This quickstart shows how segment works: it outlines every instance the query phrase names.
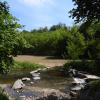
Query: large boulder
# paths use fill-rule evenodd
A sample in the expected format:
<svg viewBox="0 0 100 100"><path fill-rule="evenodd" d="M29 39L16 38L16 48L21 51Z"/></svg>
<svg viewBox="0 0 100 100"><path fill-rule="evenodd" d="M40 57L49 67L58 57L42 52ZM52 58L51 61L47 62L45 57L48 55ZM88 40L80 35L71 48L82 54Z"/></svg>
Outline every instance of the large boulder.
<svg viewBox="0 0 100 100"><path fill-rule="evenodd" d="M31 79L27 77L25 77L21 79L23 80L21 81L30 81Z"/></svg>
<svg viewBox="0 0 100 100"><path fill-rule="evenodd" d="M17 80L16 80L12 87L12 89L20 89L24 87L26 85L21 81L23 80L19 79Z"/></svg>

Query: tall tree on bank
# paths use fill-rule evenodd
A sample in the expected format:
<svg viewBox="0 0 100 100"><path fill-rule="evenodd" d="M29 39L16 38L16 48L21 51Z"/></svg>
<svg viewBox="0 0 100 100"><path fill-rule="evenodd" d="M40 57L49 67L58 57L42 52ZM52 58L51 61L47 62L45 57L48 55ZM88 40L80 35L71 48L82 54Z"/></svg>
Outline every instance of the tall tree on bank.
<svg viewBox="0 0 100 100"><path fill-rule="evenodd" d="M85 56L88 56L90 60L91 59L99 59L100 61L100 36L99 38L100 31L98 29L100 21L100 0L73 0L75 6L70 12L71 16L69 17L72 17L75 21L77 23L82 22L82 25L80 27L80 32L83 33L84 36L86 41L86 45L87 47L85 51ZM97 36L98 34L98 38ZM95 27L96 26L98 27Z"/></svg>
<svg viewBox="0 0 100 100"><path fill-rule="evenodd" d="M13 58L12 58L15 54L16 53L14 49L18 44L17 39L18 41L18 33L17 29L21 26L17 23L17 19L10 14L9 7L7 3L8 2L1 2L0 0L0 73L4 73L3 74L8 72L11 67L13 63Z"/></svg>
<svg viewBox="0 0 100 100"><path fill-rule="evenodd" d="M95 23L100 21L100 0L71 0L73 1L75 6L70 12L71 15L69 16L73 18L71 19L74 19L75 23L83 22L82 23L82 24L80 28L80 32L84 33L85 37L88 39L87 29L88 29L91 24L95 24Z"/></svg>
<svg viewBox="0 0 100 100"><path fill-rule="evenodd" d="M99 21L100 19L100 0L71 0L74 2L75 8L74 8L70 11L72 19L73 18L75 18L75 22L77 23L82 21L89 22L96 21L94 20Z"/></svg>

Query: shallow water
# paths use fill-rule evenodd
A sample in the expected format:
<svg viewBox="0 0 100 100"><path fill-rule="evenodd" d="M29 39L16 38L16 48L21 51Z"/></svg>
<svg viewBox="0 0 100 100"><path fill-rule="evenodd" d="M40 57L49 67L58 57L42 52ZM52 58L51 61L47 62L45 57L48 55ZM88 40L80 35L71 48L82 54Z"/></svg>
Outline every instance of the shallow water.
<svg viewBox="0 0 100 100"><path fill-rule="evenodd" d="M12 84L18 79L20 79L24 77L30 77L32 76L28 73L32 70L29 69L25 70L27 69L23 70L25 69L21 70L23 69L19 69L17 70L12 70L9 74L5 75L0 75L0 84Z"/></svg>
<svg viewBox="0 0 100 100"><path fill-rule="evenodd" d="M60 70L52 69L48 70L40 73L41 79L37 81L34 82L34 81L32 77L29 72L32 71L30 69L24 70L19 70L21 69L17 70L13 70L10 74L4 76L0 76L1 77L0 80L0 84L9 84L13 85L14 82L18 79L20 79L24 77L30 77L31 78L31 82L33 82L35 83L32 85L28 83L26 83L27 85L35 87L45 88L49 88L63 90L66 88L64 87L69 87L69 86L72 81L73 80L69 77L66 77L61 74L62 73L58 71Z"/></svg>

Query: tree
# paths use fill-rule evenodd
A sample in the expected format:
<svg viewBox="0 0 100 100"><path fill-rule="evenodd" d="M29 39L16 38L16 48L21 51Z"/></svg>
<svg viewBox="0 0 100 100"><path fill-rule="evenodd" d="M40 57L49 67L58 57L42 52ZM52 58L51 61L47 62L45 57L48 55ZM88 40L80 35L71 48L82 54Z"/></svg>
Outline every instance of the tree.
<svg viewBox="0 0 100 100"><path fill-rule="evenodd" d="M76 8L74 8L70 11L72 19L73 18L75 18L75 22L77 22L75 23L83 21L91 23L91 22L97 20L95 21L99 21L100 19L100 0L73 0L75 7Z"/></svg>
<svg viewBox="0 0 100 100"><path fill-rule="evenodd" d="M13 51L16 49L14 49L16 45L17 46L18 44L17 42L18 38L18 34L19 34L17 29L20 27L20 24L17 23L17 19L10 14L9 7L7 3L8 2L1 2L0 0L0 73L7 73L9 70L13 63L13 56L18 52Z"/></svg>
<svg viewBox="0 0 100 100"><path fill-rule="evenodd" d="M59 23L59 24L51 26L49 31L54 31L60 29L67 29L66 25L61 23Z"/></svg>
<svg viewBox="0 0 100 100"><path fill-rule="evenodd" d="M72 59L78 59L82 58L82 57L84 53L85 48L86 48L85 44L84 37L78 30L78 27L77 26L73 26L70 31L70 33L68 39L66 48L67 50L68 56Z"/></svg>
<svg viewBox="0 0 100 100"><path fill-rule="evenodd" d="M99 28L100 24L100 0L73 0L75 7L76 8L73 8L70 12L72 18L75 19L76 24L77 23L82 22L82 26L81 24L79 31L82 33L83 33L84 36L86 41L86 47L87 47L85 51L85 56L88 57L90 58L88 59L100 59L100 34L99 36L100 32L99 30L100 26Z"/></svg>

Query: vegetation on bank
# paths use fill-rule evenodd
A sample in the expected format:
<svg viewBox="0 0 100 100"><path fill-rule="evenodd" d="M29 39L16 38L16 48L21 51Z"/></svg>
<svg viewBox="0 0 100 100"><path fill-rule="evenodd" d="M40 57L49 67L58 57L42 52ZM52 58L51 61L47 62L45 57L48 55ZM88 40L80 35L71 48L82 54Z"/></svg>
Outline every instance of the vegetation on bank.
<svg viewBox="0 0 100 100"><path fill-rule="evenodd" d="M0 1L0 73L6 74L10 69L12 67L13 61L13 55L14 57L17 53L17 51L15 51L15 47L19 45L18 43L19 37L18 39L19 34L18 30L21 26L22 25L18 24L17 20L18 21L14 16L13 17L9 10L9 6L7 2Z"/></svg>
<svg viewBox="0 0 100 100"><path fill-rule="evenodd" d="M25 62L14 61L14 67L11 69L15 70L22 69L26 70L24 69L29 70L27 69L35 70L39 68L44 68L44 66L42 65L32 63L28 62L25 61Z"/></svg>
<svg viewBox="0 0 100 100"><path fill-rule="evenodd" d="M72 59L90 59L94 60L96 59L100 59L100 46L99 41L100 43L100 38L99 31L100 31L98 27L100 26L99 22L98 24L91 24L91 25L87 31L87 35L86 37L85 30L81 29L85 26L83 24L80 26L67 27L66 25L62 24L60 24L52 26L52 27L56 27L56 29L51 31L49 29L45 32L46 31L39 32L40 29L33 31L25 31L25 30L21 32L20 36L23 38L25 46L23 48L21 44L19 48L21 50L20 54L40 55L58 56L63 57L61 58ZM44 30L44 28L41 28L41 30ZM59 25L59 29L58 27ZM21 40L20 42L22 42Z"/></svg>
<svg viewBox="0 0 100 100"><path fill-rule="evenodd" d="M89 72L90 73L100 75L100 61L98 60L75 60L73 61L69 61L68 63L64 64L63 69L64 72L68 72L69 68L71 68L81 71Z"/></svg>

